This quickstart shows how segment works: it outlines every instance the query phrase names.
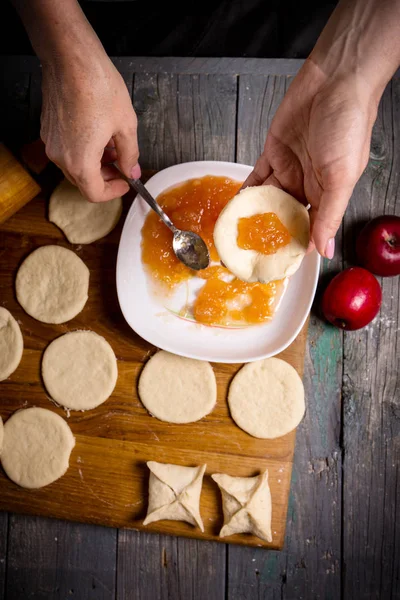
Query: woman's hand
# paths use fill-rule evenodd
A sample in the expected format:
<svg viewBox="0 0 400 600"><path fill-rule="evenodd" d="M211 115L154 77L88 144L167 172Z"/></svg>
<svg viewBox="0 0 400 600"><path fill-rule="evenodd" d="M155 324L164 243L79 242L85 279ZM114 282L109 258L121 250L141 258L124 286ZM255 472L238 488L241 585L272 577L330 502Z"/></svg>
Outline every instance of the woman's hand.
<svg viewBox="0 0 400 600"><path fill-rule="evenodd" d="M43 93L43 104L41 122L41 134L49 158L59 166L70 181L79 187L82 193L93 202L107 201L126 193L129 188L116 169L101 164L117 160L126 177L139 178L140 170L138 165L137 120L128 91L122 78L110 60L76 0L13 0L29 34L32 43L42 63L43 73L42 89Z"/></svg>
<svg viewBox="0 0 400 600"><path fill-rule="evenodd" d="M245 185L272 184L282 188L302 202L311 205L310 217L312 242L320 254L332 259L334 252L334 238L355 185L368 161L372 127L376 117L377 101L368 83L356 76L329 78L313 63L307 60L290 87L276 113L267 136L263 153L257 162Z"/></svg>
<svg viewBox="0 0 400 600"><path fill-rule="evenodd" d="M93 56L78 58L71 64L49 62L43 65L43 104L41 122L41 136L46 146L46 152L50 159L60 167L68 179L80 189L83 195L93 202L107 201L128 192L129 186L119 175L116 169L102 166L102 162L110 162L117 159L123 171L127 176L136 178L140 176L140 170L138 166L137 120L127 88L122 78L103 50Z"/></svg>
<svg viewBox="0 0 400 600"><path fill-rule="evenodd" d="M371 134L379 100L385 87L400 63L400 0L340 0L311 54L294 80L277 111L268 133L263 153L245 184L252 185L271 183L283 188L303 202L311 205L311 238L319 253L329 258L334 255L334 238L355 185L368 162Z"/></svg>

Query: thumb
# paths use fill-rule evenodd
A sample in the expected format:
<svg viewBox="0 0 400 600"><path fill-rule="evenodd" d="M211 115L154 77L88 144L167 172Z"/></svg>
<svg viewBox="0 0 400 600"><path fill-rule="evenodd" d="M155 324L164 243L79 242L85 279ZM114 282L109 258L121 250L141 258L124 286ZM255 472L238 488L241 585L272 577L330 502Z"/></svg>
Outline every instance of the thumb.
<svg viewBox="0 0 400 600"><path fill-rule="evenodd" d="M314 243L316 248L320 255L330 259L334 257L335 243L334 238L340 226L345 211L352 193L353 187L332 191L323 191L318 208L318 209L311 214L311 238Z"/></svg>
<svg viewBox="0 0 400 600"><path fill-rule="evenodd" d="M252 172L250 174L245 181L242 187L242 189L253 186L257 186L262 185L271 174L272 170L268 160L265 155L261 155L257 161Z"/></svg>
<svg viewBox="0 0 400 600"><path fill-rule="evenodd" d="M127 177L136 179L140 177L140 168L138 164L139 152L136 131L137 130L129 129L126 131L118 131L113 137L117 154L118 162L123 172Z"/></svg>

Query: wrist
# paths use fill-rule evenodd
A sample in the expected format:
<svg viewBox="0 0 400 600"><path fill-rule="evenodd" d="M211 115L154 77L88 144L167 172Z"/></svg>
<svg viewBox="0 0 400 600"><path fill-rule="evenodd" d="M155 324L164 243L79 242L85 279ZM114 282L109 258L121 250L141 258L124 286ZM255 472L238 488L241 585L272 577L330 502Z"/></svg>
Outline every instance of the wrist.
<svg viewBox="0 0 400 600"><path fill-rule="evenodd" d="M76 60L83 62L91 57L105 53L100 41L95 33L76 0L28 0L12 0L27 30L33 47L43 65L53 64L67 67Z"/></svg>
<svg viewBox="0 0 400 600"><path fill-rule="evenodd" d="M348 3L342 0L333 13L309 57L310 61L330 80L334 79L355 78L360 81L373 97L379 101L385 87L400 64L400 0L354 0Z"/></svg>

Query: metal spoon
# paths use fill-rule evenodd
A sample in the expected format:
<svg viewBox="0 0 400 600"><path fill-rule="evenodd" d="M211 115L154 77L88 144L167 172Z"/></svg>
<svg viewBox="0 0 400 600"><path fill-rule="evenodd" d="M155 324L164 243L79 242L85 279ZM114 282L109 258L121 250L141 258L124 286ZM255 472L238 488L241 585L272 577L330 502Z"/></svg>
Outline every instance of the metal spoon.
<svg viewBox="0 0 400 600"><path fill-rule="evenodd" d="M202 270L209 266L210 259L208 249L203 239L194 232L181 230L176 227L158 204L139 179L131 179L126 177L115 162L114 165L128 183L148 204L158 215L164 223L173 233L173 250L178 259L189 268L195 270Z"/></svg>

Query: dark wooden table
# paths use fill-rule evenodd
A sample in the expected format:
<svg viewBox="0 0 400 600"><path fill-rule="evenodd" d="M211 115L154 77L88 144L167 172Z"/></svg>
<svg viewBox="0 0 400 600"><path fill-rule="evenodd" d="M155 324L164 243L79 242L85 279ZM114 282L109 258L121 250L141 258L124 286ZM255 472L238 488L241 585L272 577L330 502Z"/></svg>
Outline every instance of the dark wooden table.
<svg viewBox="0 0 400 600"><path fill-rule="evenodd" d="M315 313L311 319L305 371L307 415L299 428L288 516L286 544L283 552L264 551L42 519L0 513L0 599L158 600L284 599L400 599L400 474L399 277L382 280L383 298L382 310L375 322L359 332L345 333L324 324ZM129 88L138 117L142 167L156 169L188 160L215 159L253 164L261 151L269 123L301 61L256 59L123 59L114 59ZM400 214L400 77L396 75L385 91L374 130L369 163L356 189L339 233L335 260L323 264L323 279L354 262L354 237L364 221L381 213ZM37 135L40 110L40 70L36 60L20 58L3 63L1 138L16 148L25 138Z"/></svg>

